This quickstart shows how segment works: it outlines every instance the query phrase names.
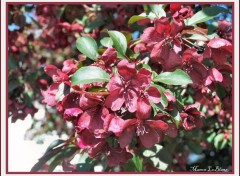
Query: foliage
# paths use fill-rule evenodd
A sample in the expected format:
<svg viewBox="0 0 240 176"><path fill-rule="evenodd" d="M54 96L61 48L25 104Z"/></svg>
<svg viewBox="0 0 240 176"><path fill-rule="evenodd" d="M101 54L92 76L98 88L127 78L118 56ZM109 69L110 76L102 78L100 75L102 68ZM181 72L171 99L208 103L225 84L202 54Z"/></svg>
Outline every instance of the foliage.
<svg viewBox="0 0 240 176"><path fill-rule="evenodd" d="M44 127L41 133L57 130L59 135L66 133L69 137L67 141L59 140L52 143L45 153L33 167L31 171L54 171L58 165L62 165L63 170L72 172L95 171L97 166L101 166L101 171L110 172L120 171L143 172L157 172L166 171L171 172L188 171L193 163L189 162L193 154L204 156L203 160L196 160L203 168L207 168L206 162L214 167L222 163L222 167L231 170L232 127L232 28L230 21L218 19L219 14L227 15L231 14L231 6L222 7L214 5L157 4L145 5L60 5L26 5L9 5L9 26L8 37L9 51L8 55L9 69L8 85L9 89L9 115L14 123L18 119L24 119L28 113L34 116L40 103L45 104L46 118L40 122ZM226 153L226 158L218 156L213 159L210 156L219 154L221 151ZM214 20L219 25L213 29L208 20ZM37 125L33 124L32 130L36 130ZM67 127L67 123L71 123L73 128ZM76 164L71 162L78 157Z"/></svg>

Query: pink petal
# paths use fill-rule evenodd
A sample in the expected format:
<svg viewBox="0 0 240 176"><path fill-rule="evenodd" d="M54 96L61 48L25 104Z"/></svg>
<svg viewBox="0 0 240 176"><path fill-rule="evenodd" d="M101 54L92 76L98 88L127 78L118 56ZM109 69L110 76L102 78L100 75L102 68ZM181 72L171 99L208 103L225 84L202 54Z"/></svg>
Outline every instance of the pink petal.
<svg viewBox="0 0 240 176"><path fill-rule="evenodd" d="M176 102L176 99L172 94L168 92L164 92L165 96L166 96L168 101L171 102Z"/></svg>
<svg viewBox="0 0 240 176"><path fill-rule="evenodd" d="M196 61L193 60L189 62L192 68L189 72L190 73L188 73L191 78L193 82L193 85L201 85L204 81L207 76L207 71L206 67L202 64Z"/></svg>
<svg viewBox="0 0 240 176"><path fill-rule="evenodd" d="M161 120L146 120L148 121L144 122L152 128L158 129L162 131L164 131L168 129L169 127L167 123Z"/></svg>
<svg viewBox="0 0 240 176"><path fill-rule="evenodd" d="M152 76L151 72L144 68L141 68L133 79L132 78L131 85L136 89L141 88L145 89L146 87L150 85L151 81L151 76Z"/></svg>
<svg viewBox="0 0 240 176"><path fill-rule="evenodd" d="M165 57L163 61L162 59L162 65L164 69L168 71L168 70L170 71L176 68L177 67L181 66L183 61L182 62L182 57L173 50L170 50L169 55L166 59Z"/></svg>
<svg viewBox="0 0 240 176"><path fill-rule="evenodd" d="M135 63L129 63L128 60L124 59L125 60L121 60L118 64L117 66L119 74L127 81L131 79L136 73L137 72Z"/></svg>
<svg viewBox="0 0 240 176"><path fill-rule="evenodd" d="M83 148L83 149L91 147L95 143L97 142L96 138L95 138L93 133L89 133L91 132L88 130L83 130L77 137L78 146L81 148Z"/></svg>
<svg viewBox="0 0 240 176"><path fill-rule="evenodd" d="M164 42L162 41L157 44L155 45L154 46L151 52L150 56L151 60L159 64L163 63L162 62L162 60L170 58L169 57L169 53L170 51L169 46L165 45L163 45Z"/></svg>
<svg viewBox="0 0 240 176"><path fill-rule="evenodd" d="M160 19L155 18L154 22L155 26L155 29L162 37L170 35L169 34L171 29L170 24L168 20L169 19L165 17L161 17Z"/></svg>
<svg viewBox="0 0 240 176"><path fill-rule="evenodd" d="M165 130L165 134L169 136L170 137L175 138L178 134L178 130L175 124L168 124L169 128L168 128L166 132Z"/></svg>
<svg viewBox="0 0 240 176"><path fill-rule="evenodd" d="M128 119L124 121L123 125L123 129L125 129L129 127L130 126L136 126L138 124L139 120L135 118L133 119Z"/></svg>
<svg viewBox="0 0 240 176"><path fill-rule="evenodd" d="M53 65L46 65L44 69L44 70L53 80L53 82L58 82L67 81L68 79L68 75L65 74L61 72L62 71L55 66Z"/></svg>
<svg viewBox="0 0 240 176"><path fill-rule="evenodd" d="M180 113L180 117L183 118L188 117L188 114L186 113Z"/></svg>
<svg viewBox="0 0 240 176"><path fill-rule="evenodd" d="M232 44L228 41L224 39L218 38L213 38L207 45L208 47L218 49L218 48L225 49L223 50L230 52L231 54L232 50Z"/></svg>
<svg viewBox="0 0 240 176"><path fill-rule="evenodd" d="M146 28L143 32L143 33L140 38L141 38L141 40L145 43L146 43L147 46L151 48L157 43L158 43L162 40L164 39L155 29L154 27L150 27Z"/></svg>
<svg viewBox="0 0 240 176"><path fill-rule="evenodd" d="M181 20L183 20L192 16L193 16L193 12L191 7L189 6L187 6L179 10L179 13L178 18Z"/></svg>
<svg viewBox="0 0 240 176"><path fill-rule="evenodd" d="M43 101L42 99L42 103L45 103L50 106L55 106L56 104L55 95L50 95L52 94L49 95L47 91L41 90L41 94L43 95L44 99Z"/></svg>
<svg viewBox="0 0 240 176"><path fill-rule="evenodd" d="M107 146L107 144L105 140L103 140L101 141L96 144L91 148L88 150L88 153L91 158L96 158L102 154L104 152L106 152Z"/></svg>
<svg viewBox="0 0 240 176"><path fill-rule="evenodd" d="M193 121L188 119L189 118L185 118L183 122L183 127L187 130L192 130L195 126L194 122Z"/></svg>
<svg viewBox="0 0 240 176"><path fill-rule="evenodd" d="M69 60L65 60L63 63L63 65L62 72L66 74L70 74L75 72L78 68L77 65L78 67L78 63L76 61L68 59Z"/></svg>
<svg viewBox="0 0 240 176"><path fill-rule="evenodd" d="M112 92L111 92L110 96L109 94L105 101L105 106L112 109L114 111L116 111L120 109L125 101L125 100L123 96L123 92L120 91L122 90L116 90Z"/></svg>
<svg viewBox="0 0 240 176"><path fill-rule="evenodd" d="M97 108L93 108L87 111L90 111L91 120L88 128L89 128L90 131L95 132L96 130L100 130L103 129L104 122L103 119L102 115L103 116L106 114L103 114L103 108L101 107L95 107Z"/></svg>
<svg viewBox="0 0 240 176"><path fill-rule="evenodd" d="M132 158L132 155L128 152L126 152L126 149L118 148L111 148L109 152L109 154L107 158L107 160L108 166L112 167L113 166L117 166L121 165L125 163L127 163L128 160Z"/></svg>
<svg viewBox="0 0 240 176"><path fill-rule="evenodd" d="M173 36L177 34L183 30L185 26L184 22L181 20L177 20L173 18L173 20L171 24L171 31L170 35Z"/></svg>
<svg viewBox="0 0 240 176"><path fill-rule="evenodd" d="M195 118L194 120L195 122L195 126L196 124L197 128L202 128L203 127L203 123L201 119L199 118Z"/></svg>
<svg viewBox="0 0 240 176"><path fill-rule="evenodd" d="M124 130L121 134L119 138L120 147L123 148L124 148L130 144L135 134L135 128L134 126L130 126L125 129Z"/></svg>
<svg viewBox="0 0 240 176"><path fill-rule="evenodd" d="M107 48L107 50L105 50L105 51L102 55L102 60L106 63L104 64L109 65L115 62L117 58L117 53L115 48Z"/></svg>
<svg viewBox="0 0 240 176"><path fill-rule="evenodd" d="M185 111L188 111L189 112L193 110L194 109L196 109L200 106L197 104L191 104L185 107Z"/></svg>
<svg viewBox="0 0 240 176"><path fill-rule="evenodd" d="M232 23L231 22L224 20L218 20L218 29L221 31L227 32L225 31L229 30L230 27L231 29Z"/></svg>
<svg viewBox="0 0 240 176"><path fill-rule="evenodd" d="M87 129L91 131L92 132L97 131L95 130L103 129L104 123L102 116L104 115L103 112L103 108L95 107L97 108L92 108L88 110L85 111L80 117L78 121L78 126L77 126L80 131L84 129Z"/></svg>
<svg viewBox="0 0 240 176"><path fill-rule="evenodd" d="M138 97L135 91L131 90L129 90L124 94L125 104L129 112L135 112L137 109L137 101Z"/></svg>
<svg viewBox="0 0 240 176"><path fill-rule="evenodd" d="M81 32L83 30L83 26L81 24L77 23L73 24L72 23L71 29L72 31L77 32Z"/></svg>
<svg viewBox="0 0 240 176"><path fill-rule="evenodd" d="M223 77L221 73L215 68L212 68L210 71L210 75L213 81L220 82L224 81L223 80Z"/></svg>
<svg viewBox="0 0 240 176"><path fill-rule="evenodd" d="M207 46L206 46L205 50L203 54L203 58L210 58L211 56L211 48Z"/></svg>
<svg viewBox="0 0 240 176"><path fill-rule="evenodd" d="M174 39L173 46L173 48L174 52L178 54L178 53L182 51L182 47L181 43L178 39Z"/></svg>
<svg viewBox="0 0 240 176"><path fill-rule="evenodd" d="M170 4L170 9L171 13L173 13L181 9L181 4L176 4L172 3L174 4Z"/></svg>
<svg viewBox="0 0 240 176"><path fill-rule="evenodd" d="M147 50L146 46L144 45L146 44L141 43L139 43L134 46L134 52L136 53L140 53L148 51Z"/></svg>
<svg viewBox="0 0 240 176"><path fill-rule="evenodd" d="M62 103L63 108L67 109L70 108L79 108L79 106L80 94L79 94L75 92L72 92L68 94L63 98Z"/></svg>
<svg viewBox="0 0 240 176"><path fill-rule="evenodd" d="M200 111L196 110L198 109L194 109L189 112L192 114L202 116L202 117L206 117L205 114Z"/></svg>
<svg viewBox="0 0 240 176"><path fill-rule="evenodd" d="M110 92L114 91L118 89L121 89L123 87L123 83L119 75L115 74L113 75L112 75L110 80L108 84L107 83L107 88Z"/></svg>
<svg viewBox="0 0 240 176"><path fill-rule="evenodd" d="M83 112L81 109L77 108L68 108L70 109L66 109L64 112L65 115L76 116L76 117Z"/></svg>
<svg viewBox="0 0 240 176"><path fill-rule="evenodd" d="M147 98L139 98L137 102L137 108L136 115L138 119L148 119L150 117L152 110L152 108Z"/></svg>
<svg viewBox="0 0 240 176"><path fill-rule="evenodd" d="M79 130L88 129L91 121L91 116L88 111L85 111L80 117L78 121L78 128Z"/></svg>
<svg viewBox="0 0 240 176"><path fill-rule="evenodd" d="M63 81L67 81L69 79L68 75L67 75L60 71L62 70L58 69L57 72L58 76L56 76L56 80L54 81L54 76L52 77L54 82L56 82L60 81L58 82Z"/></svg>
<svg viewBox="0 0 240 176"><path fill-rule="evenodd" d="M99 97L91 95L86 94L82 94L80 98L79 105L81 108L82 109L84 110L89 109L98 105L102 102L101 97Z"/></svg>
<svg viewBox="0 0 240 176"><path fill-rule="evenodd" d="M118 117L114 116L111 120L110 124L109 125L108 131L110 131L116 134L116 136L120 136L119 135L122 131L123 130L124 120Z"/></svg>
<svg viewBox="0 0 240 176"><path fill-rule="evenodd" d="M142 135L139 136L140 140L144 147L149 148L150 148L161 140L161 139L156 130L154 130L154 129L147 126L145 126L145 130L148 132L146 132Z"/></svg>
<svg viewBox="0 0 240 176"><path fill-rule="evenodd" d="M42 96L43 94L44 100L42 100L42 102L48 104L50 106L55 106L56 104L56 94L58 91L59 83L53 83L51 86L50 85L46 91L42 90L41 91Z"/></svg>
<svg viewBox="0 0 240 176"><path fill-rule="evenodd" d="M148 95L148 99L151 103L152 102L156 104L159 103L161 99L161 95L159 91L156 87L151 87L147 90Z"/></svg>
<svg viewBox="0 0 240 176"><path fill-rule="evenodd" d="M211 56L215 63L218 64L224 64L226 62L227 58L226 54L227 55L226 51L224 51L220 49L218 49L212 48L211 51Z"/></svg>
<svg viewBox="0 0 240 176"><path fill-rule="evenodd" d="M205 81L204 84L206 86L208 86L212 84L212 81L210 77L208 76Z"/></svg>
<svg viewBox="0 0 240 176"><path fill-rule="evenodd" d="M47 65L44 67L44 71L51 77L53 77L53 75L57 75L57 72L58 68L56 66L52 65Z"/></svg>
<svg viewBox="0 0 240 176"><path fill-rule="evenodd" d="M109 114L105 116L104 115L102 119L104 122L103 126L105 131L108 131L109 126L111 121L114 116L113 114Z"/></svg>
<svg viewBox="0 0 240 176"><path fill-rule="evenodd" d="M204 57L200 54L198 54L196 49L194 48L188 48L188 49L184 51L183 56L184 61L187 61L194 60L200 63L202 62L203 58Z"/></svg>

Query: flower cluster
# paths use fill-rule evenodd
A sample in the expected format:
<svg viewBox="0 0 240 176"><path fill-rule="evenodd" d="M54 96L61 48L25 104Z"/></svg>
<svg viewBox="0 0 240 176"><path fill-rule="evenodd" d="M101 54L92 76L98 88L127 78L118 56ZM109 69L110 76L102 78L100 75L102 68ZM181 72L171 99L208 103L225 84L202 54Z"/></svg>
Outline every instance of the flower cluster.
<svg viewBox="0 0 240 176"><path fill-rule="evenodd" d="M77 62L70 60L64 61L62 70L53 65L46 65L45 72L52 77L53 82L46 91L42 90L42 94L44 98L43 102L51 106L56 106L58 110L66 121L70 121L75 125L77 142L80 148L87 149L90 157L97 157L103 153L107 153L109 166L116 165L127 162L132 156L129 152L137 146L151 148L153 145L162 141L165 135L172 136L171 133L177 133L177 129L175 125L159 118L151 117L152 111L151 103L159 104L161 98L161 94L157 88L151 85L152 81L152 76L150 71L144 68L137 70L135 62L130 64L128 60L124 59L117 64L117 73L112 73L110 81L107 85L101 84L86 84L82 87L76 86L71 86L69 78L77 69ZM106 87L109 96L99 93L89 92L89 90L95 86L102 87ZM133 140L136 144L131 144ZM121 155L117 154L115 153L121 153Z"/></svg>
<svg viewBox="0 0 240 176"><path fill-rule="evenodd" d="M218 121L222 121L225 116L231 122L231 95L232 53L231 34L229 30L229 23L221 21L217 31L222 38L210 38L202 28L196 26L190 29L185 22L195 14L190 6L171 5L166 11L167 15L150 19L138 21L138 25L147 25L137 42L128 42L124 50L125 43L115 36L109 34L113 44L104 48L97 54L93 55L95 46L91 38L85 36L84 40L92 44L91 53L80 49L81 52L94 61L88 63L86 59L74 60L64 60L62 70L53 65L46 65L44 70L51 77L53 82L46 90L42 90L43 102L51 106L55 106L65 121L71 122L74 126L76 143L82 149L86 149L91 158L105 157L109 166L115 166L127 163L129 159L133 157L132 153L138 153L140 149L150 148L162 142L164 137L176 138L180 131L188 131L203 127L205 119L208 115L221 114ZM73 83L73 78L78 71L82 71L83 63L102 70L104 75L110 75L108 81L94 81L78 84ZM172 72L176 74L175 70L188 75L192 81L186 85L180 85L182 77L176 77L173 82L167 82ZM69 32L82 31L83 27L73 24L61 23L57 26ZM196 40L194 44L188 36L193 34L202 34L207 40ZM193 100L187 103L182 100L186 92ZM198 109L199 105L202 109L207 107L207 111L204 113ZM184 159L180 167L185 168L186 161ZM180 160L181 156L175 154L174 157ZM219 94L219 90L225 91L224 95ZM169 75L164 81L162 76ZM77 77L81 81L85 77Z"/></svg>

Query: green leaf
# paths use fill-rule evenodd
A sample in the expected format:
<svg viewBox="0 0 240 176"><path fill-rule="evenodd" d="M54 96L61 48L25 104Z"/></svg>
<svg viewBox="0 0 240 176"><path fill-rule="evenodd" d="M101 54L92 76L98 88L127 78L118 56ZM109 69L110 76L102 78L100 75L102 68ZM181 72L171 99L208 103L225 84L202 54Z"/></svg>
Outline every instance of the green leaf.
<svg viewBox="0 0 240 176"><path fill-rule="evenodd" d="M224 87L221 85L217 83L216 86L216 92L220 99L223 99L227 94L227 93Z"/></svg>
<svg viewBox="0 0 240 176"><path fill-rule="evenodd" d="M143 153L144 156L147 157L152 157L156 155L157 154L153 151L146 149Z"/></svg>
<svg viewBox="0 0 240 176"><path fill-rule="evenodd" d="M142 68L144 68L151 72L152 71L151 67L147 64L142 64Z"/></svg>
<svg viewBox="0 0 240 176"><path fill-rule="evenodd" d="M92 30L97 28L105 24L104 23L104 22L102 18L97 18L94 20L85 27L84 30L85 33L90 33Z"/></svg>
<svg viewBox="0 0 240 176"><path fill-rule="evenodd" d="M162 146L158 144L155 144L152 148L148 149L147 149L143 152L143 156L144 156L150 159L153 163L154 167L158 167L157 168L162 170L166 170L172 162L172 158L170 153L167 149Z"/></svg>
<svg viewBox="0 0 240 176"><path fill-rule="evenodd" d="M197 154L201 154L202 152L202 147L198 144L196 142L190 141L189 140L188 145L189 149L193 152Z"/></svg>
<svg viewBox="0 0 240 176"><path fill-rule="evenodd" d="M153 165L159 169L163 170L167 170L167 169L172 162L172 157L168 150L165 148L164 148L160 145L156 145L158 144L154 145L153 149L150 150L152 150L157 154L149 159L153 162Z"/></svg>
<svg viewBox="0 0 240 176"><path fill-rule="evenodd" d="M143 156L148 157L152 157L156 155L163 147L162 145L156 144L154 146L149 149L147 149L143 152Z"/></svg>
<svg viewBox="0 0 240 176"><path fill-rule="evenodd" d="M30 107L34 106L32 105L33 101L33 91L34 90L30 89L26 91L25 91L23 95L23 100L25 104L29 107Z"/></svg>
<svg viewBox="0 0 240 176"><path fill-rule="evenodd" d="M189 26L197 24L203 22L207 21L213 18L218 15L218 14L223 12L228 13L228 10L224 8L217 6L213 6L211 7L205 8L198 12L187 21L187 25Z"/></svg>
<svg viewBox="0 0 240 176"><path fill-rule="evenodd" d="M15 80L10 80L8 84L8 92L12 92L13 91L17 88L22 85L19 81L20 80L17 80L13 79Z"/></svg>
<svg viewBox="0 0 240 176"><path fill-rule="evenodd" d="M155 17L161 18L162 17L166 17L166 13L163 8L163 5L161 4L153 4L149 5L149 6L151 10L151 12L152 12L157 16Z"/></svg>
<svg viewBox="0 0 240 176"><path fill-rule="evenodd" d="M132 160L135 166L136 170L136 171L141 172L143 171L143 163L140 157L136 155L132 158Z"/></svg>
<svg viewBox="0 0 240 176"><path fill-rule="evenodd" d="M166 72L160 73L155 79L154 77L154 82L159 82L169 85L184 85L192 83L192 81L188 74L183 71L179 69L177 69L173 72Z"/></svg>
<svg viewBox="0 0 240 176"><path fill-rule="evenodd" d="M220 150L225 148L228 142L228 140L227 139L223 139L223 141L221 143L219 148Z"/></svg>
<svg viewBox="0 0 240 176"><path fill-rule="evenodd" d="M38 73L36 72L29 74L26 80L29 82L35 82L39 77Z"/></svg>
<svg viewBox="0 0 240 176"><path fill-rule="evenodd" d="M127 44L131 41L132 37L132 33L124 31L121 33L123 33L127 41Z"/></svg>
<svg viewBox="0 0 240 176"><path fill-rule="evenodd" d="M72 81L72 85L85 84L87 84L95 82L108 82L110 78L109 74L99 67L93 66L85 66L87 67L82 67L73 74L71 81Z"/></svg>
<svg viewBox="0 0 240 176"><path fill-rule="evenodd" d="M103 87L92 87L88 89L88 92L100 92L108 90L107 89Z"/></svg>
<svg viewBox="0 0 240 176"><path fill-rule="evenodd" d="M130 41L133 43L128 47L131 48L135 45L142 42L141 39L138 39Z"/></svg>
<svg viewBox="0 0 240 176"><path fill-rule="evenodd" d="M216 135L216 132L212 132L207 138L208 139L206 139L208 143L212 143L212 142L214 139Z"/></svg>
<svg viewBox="0 0 240 176"><path fill-rule="evenodd" d="M153 116L156 116L160 110L160 108L155 104L150 102L151 105L153 109Z"/></svg>
<svg viewBox="0 0 240 176"><path fill-rule="evenodd" d="M224 134L222 133L218 134L214 139L214 146L217 150L221 149L221 146L224 138Z"/></svg>
<svg viewBox="0 0 240 176"><path fill-rule="evenodd" d="M113 42L110 37L104 37L104 38L100 40L100 42L102 45L103 46L109 48L107 47L112 47L113 43Z"/></svg>
<svg viewBox="0 0 240 176"><path fill-rule="evenodd" d="M76 42L76 46L79 51L84 54L89 58L95 61L97 60L98 56L97 48L97 44L95 40L92 38L87 36L83 36L85 37L78 38Z"/></svg>
<svg viewBox="0 0 240 176"><path fill-rule="evenodd" d="M127 57L123 55L117 51L117 58L121 59L125 59Z"/></svg>
<svg viewBox="0 0 240 176"><path fill-rule="evenodd" d="M194 34L189 37L187 38L193 40L197 40L208 41L208 38L207 38L202 35L198 34Z"/></svg>
<svg viewBox="0 0 240 176"><path fill-rule="evenodd" d="M54 157L55 155L61 151L63 146L59 146L61 147L58 147L54 149L52 149L46 152L39 160L31 169L31 172L35 172L40 170L44 165L47 161Z"/></svg>
<svg viewBox="0 0 240 176"><path fill-rule="evenodd" d="M124 171L131 171L142 172L143 170L143 163L140 157L134 154L133 153L133 158L129 160L127 164L124 165Z"/></svg>
<svg viewBox="0 0 240 176"><path fill-rule="evenodd" d="M231 133L228 141L229 146L232 147L232 135Z"/></svg>
<svg viewBox="0 0 240 176"><path fill-rule="evenodd" d="M91 170L96 162L96 160L88 157L88 159L87 157L84 163L78 163L76 169L77 171L82 172L87 172Z"/></svg>
<svg viewBox="0 0 240 176"><path fill-rule="evenodd" d="M69 93L70 93L70 86L66 84L63 82L59 85L58 90L56 94L55 99L57 102L62 101L63 98Z"/></svg>
<svg viewBox="0 0 240 176"><path fill-rule="evenodd" d="M132 24L140 20L147 19L148 19L148 18L145 13L144 14L136 15L133 16L129 19L128 24Z"/></svg>
<svg viewBox="0 0 240 176"><path fill-rule="evenodd" d="M178 127L181 119L179 111L175 108L174 107L173 111L170 112L170 114L173 118L176 125Z"/></svg>
<svg viewBox="0 0 240 176"><path fill-rule="evenodd" d="M50 164L48 170L50 172L52 172L56 167L58 165L63 161L63 159L71 157L78 149L77 147L73 146L66 148L59 152Z"/></svg>
<svg viewBox="0 0 240 176"><path fill-rule="evenodd" d="M123 56L125 55L127 48L127 40L123 33L116 31L108 31L108 33L113 42L113 45L119 53Z"/></svg>
<svg viewBox="0 0 240 176"><path fill-rule="evenodd" d="M14 58L10 56L8 59L8 67L11 69L13 69L17 67L17 62Z"/></svg>
<svg viewBox="0 0 240 176"><path fill-rule="evenodd" d="M46 153L53 149L61 144L63 144L65 141L66 140L58 139L54 141L48 146L48 147L45 152Z"/></svg>

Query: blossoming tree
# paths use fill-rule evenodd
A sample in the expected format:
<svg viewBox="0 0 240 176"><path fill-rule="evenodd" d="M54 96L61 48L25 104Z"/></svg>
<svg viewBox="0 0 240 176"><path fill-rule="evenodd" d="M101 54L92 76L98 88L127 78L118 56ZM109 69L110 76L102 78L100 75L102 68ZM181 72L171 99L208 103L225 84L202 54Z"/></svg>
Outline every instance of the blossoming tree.
<svg viewBox="0 0 240 176"><path fill-rule="evenodd" d="M62 123L71 123L73 128L68 140L57 140L50 145L46 152L33 167L31 171L53 171L58 165L62 166L64 171L94 171L95 166L101 165L104 172L117 171L159 172L164 171L187 171L191 165L191 154L203 154L206 162L214 154L216 161L223 163L231 171L231 157L225 158L217 156L220 151L231 156L232 134L232 55L232 26L230 21L219 19L219 14L225 17L231 13L231 7L227 8L215 5L152 4L148 5L83 5L76 6L36 5L37 20L32 21L38 26L47 26L40 33L41 40L32 39L30 34L26 39L21 32L10 32L10 63L15 63L19 53L26 53L32 57L37 57L37 47L47 48L52 51L51 55L62 53L64 57L62 65L57 67L52 59L46 64L44 58L39 58L35 66L43 65L45 74L42 78L36 77L43 98L42 103L55 108L62 119ZM24 103L16 102L10 97L10 105L29 109L33 115L35 109L31 108L31 102ZM11 9L15 23L19 23L20 28L27 24L22 24L20 11ZM27 45L31 41L36 45L32 51ZM73 52L69 58L69 51L63 51L69 46ZM70 160L79 156L79 161L74 164ZM29 97L28 91L20 90L25 95ZM31 80L27 80L24 84L31 85ZM13 107L12 112L13 117L17 116ZM24 69L17 73L25 75ZM34 62L32 59L21 62ZM209 25L216 21L216 26ZM217 164L209 160L213 166ZM60 15L56 12L61 11Z"/></svg>

